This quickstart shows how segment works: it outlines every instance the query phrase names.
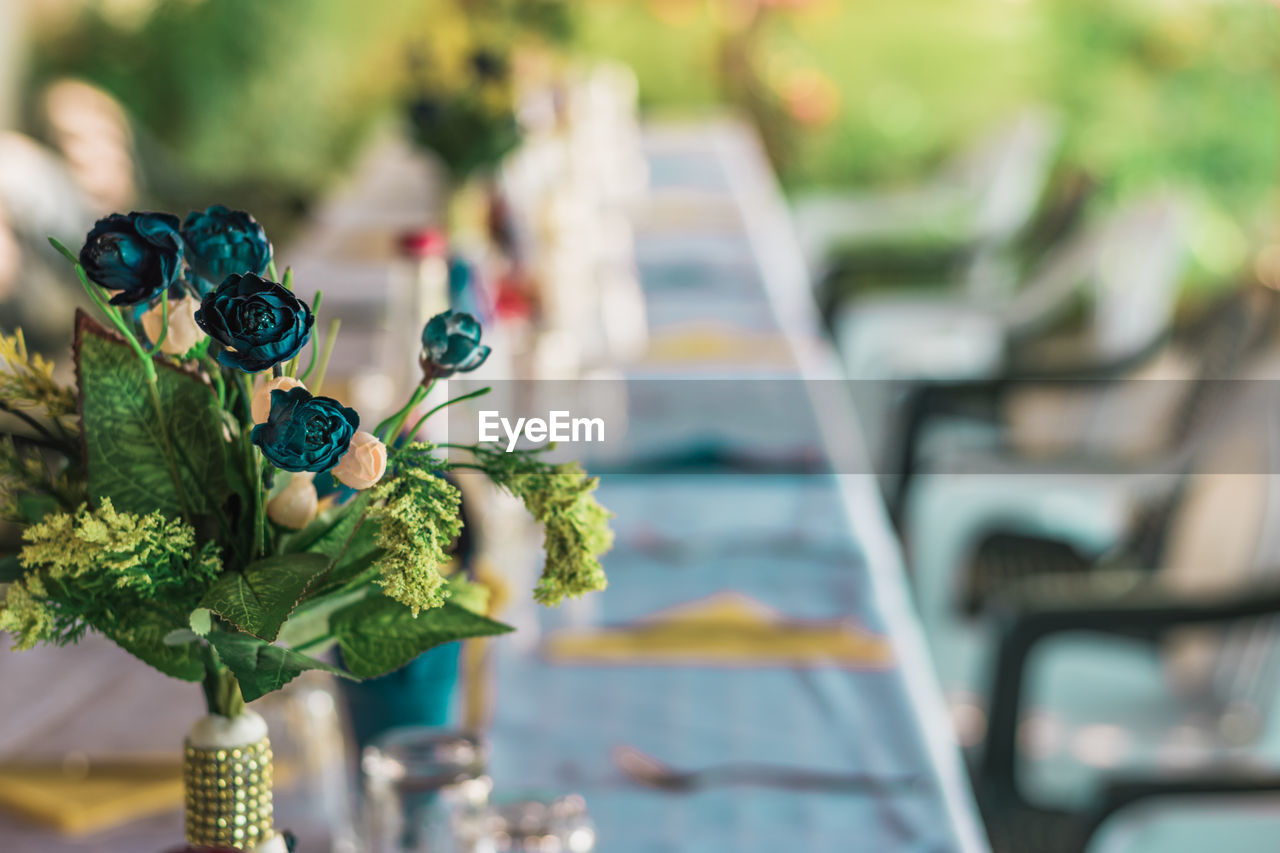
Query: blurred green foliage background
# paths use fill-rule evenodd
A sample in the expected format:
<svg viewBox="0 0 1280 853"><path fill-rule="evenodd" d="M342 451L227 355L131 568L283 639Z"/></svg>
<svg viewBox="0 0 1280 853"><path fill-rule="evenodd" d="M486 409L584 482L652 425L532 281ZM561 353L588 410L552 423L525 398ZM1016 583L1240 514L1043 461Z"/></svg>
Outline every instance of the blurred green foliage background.
<svg viewBox="0 0 1280 853"><path fill-rule="evenodd" d="M1225 274L1248 259L1248 247L1271 237L1280 171L1280 6L1266 0L795 0L775 4L753 35L752 58L760 82L783 107L762 117L786 143L779 165L788 188L841 184L861 186L911 181L981 130L1030 101L1054 105L1067 121L1064 163L1099 178L1107 196L1123 195L1161 181L1182 185L1198 203L1197 256L1210 272ZM124 102L155 147L143 154L194 180L306 200L341 172L373 125L388 114L404 87L406 53L413 44L446 37L465 0L100 0L35 14L32 86L71 73L101 85ZM575 46L582 52L620 58L638 70L645 105L655 111L711 108L727 97L721 56L746 0L577 0ZM818 103L817 115L788 118L792 89ZM504 0L514 8L532 0Z"/></svg>

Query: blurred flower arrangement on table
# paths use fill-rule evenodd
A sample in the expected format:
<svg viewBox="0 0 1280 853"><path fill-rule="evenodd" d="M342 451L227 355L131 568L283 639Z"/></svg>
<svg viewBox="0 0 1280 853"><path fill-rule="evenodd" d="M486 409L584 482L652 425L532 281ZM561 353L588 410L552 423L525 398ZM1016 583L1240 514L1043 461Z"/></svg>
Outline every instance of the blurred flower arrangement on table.
<svg viewBox="0 0 1280 853"><path fill-rule="evenodd" d="M58 244L102 318L78 314L74 347L76 387L58 385L50 362L28 352L21 330L0 338L0 355L9 366L0 389L0 408L13 419L0 447L0 512L21 527L22 548L0 561L0 630L12 631L17 648L74 642L93 629L166 675L202 684L209 715L192 730L187 749L188 841L250 848L272 837L268 778L254 777L269 794L249 828L218 826L208 781L229 768L205 749L253 748L266 767L265 731L244 706L313 668L351 680L380 676L441 643L510 630L486 616L486 591L448 573L450 545L461 530L459 491L442 475L453 469L479 470L522 502L545 528L546 567L533 595L545 605L605 587L599 556L610 547L609 515L591 496L597 482L578 466L543 462L536 452L498 453L481 446L434 447L414 440L426 419L462 398L446 401L407 423L438 380L479 367L489 355L476 320L449 311L426 324L420 357L424 376L402 408L368 431L355 410L320 394L337 326L320 348L312 335L323 295L306 302L295 293L290 270L278 279L266 233L250 215L215 205L180 220L164 213L113 214L96 224L78 255ZM321 657L334 645L342 652L340 667ZM326 495L317 492L319 476L335 481Z"/></svg>
<svg viewBox="0 0 1280 853"><path fill-rule="evenodd" d="M499 49L477 46L460 57L462 68L451 68L448 63L417 56L413 62L417 92L411 101L408 112L414 141L437 157L455 186L475 174L492 170L520 142L520 129L515 110L515 96L509 55Z"/></svg>

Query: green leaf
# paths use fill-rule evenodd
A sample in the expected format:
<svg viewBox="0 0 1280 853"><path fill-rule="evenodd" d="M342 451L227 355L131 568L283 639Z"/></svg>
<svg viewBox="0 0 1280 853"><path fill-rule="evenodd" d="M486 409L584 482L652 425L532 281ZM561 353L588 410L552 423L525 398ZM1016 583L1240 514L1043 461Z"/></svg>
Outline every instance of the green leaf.
<svg viewBox="0 0 1280 853"><path fill-rule="evenodd" d="M329 618L331 614L372 593L372 585L364 584L351 590L316 598L309 599L300 606L285 624L278 639L290 647L295 648L321 643L327 646L332 639Z"/></svg>
<svg viewBox="0 0 1280 853"><path fill-rule="evenodd" d="M212 629L212 611L204 607L198 607L193 610L189 616L189 620L190 630L195 634L202 637L210 633Z"/></svg>
<svg viewBox="0 0 1280 853"><path fill-rule="evenodd" d="M17 555L8 555L0 559L0 584L5 583L11 583L17 581L25 574L26 570L21 564Z"/></svg>
<svg viewBox="0 0 1280 853"><path fill-rule="evenodd" d="M376 520L365 515L372 496L366 491L338 510L337 514L320 519L305 528L289 546L290 551L308 551L326 555L332 562L332 567L323 582L308 590L308 598L319 597L338 590L372 566L381 553L376 541L378 526Z"/></svg>
<svg viewBox="0 0 1280 853"><path fill-rule="evenodd" d="M214 631L208 638L222 660L237 678L244 700L251 702L270 692L279 689L306 670L319 670L343 677L351 676L331 665L283 647L272 645L248 634Z"/></svg>
<svg viewBox="0 0 1280 853"><path fill-rule="evenodd" d="M47 494L28 492L17 496L17 509L24 522L31 524L37 523L50 513L59 511L63 508L56 498Z"/></svg>
<svg viewBox="0 0 1280 853"><path fill-rule="evenodd" d="M458 572L448 578L449 602L475 613L483 615L488 611L491 597L491 589L483 584L475 583L467 579L462 572Z"/></svg>
<svg viewBox="0 0 1280 853"><path fill-rule="evenodd" d="M131 348L113 336L82 312L77 321L75 356L80 391L90 499L96 503L110 496L117 510L144 515L157 509L172 518L182 515L182 496L193 515L208 515L221 506L228 495L225 446L220 410L212 389L191 374L156 361L158 394L162 417L157 414L143 365ZM167 460L170 448L173 452L172 468Z"/></svg>
<svg viewBox="0 0 1280 853"><path fill-rule="evenodd" d="M276 556L253 562L242 571L226 571L206 592L199 605L216 613L241 630L267 641L275 640L282 626L313 581L330 567L330 558L320 553L302 553Z"/></svg>
<svg viewBox="0 0 1280 853"><path fill-rule="evenodd" d="M400 668L426 650L441 644L466 638L496 635L509 632L512 628L449 602L414 616L406 606L379 593L362 599L330 615L329 626L339 643L345 664L354 675L364 678L375 677Z"/></svg>
<svg viewBox="0 0 1280 853"><path fill-rule="evenodd" d="M163 639L163 643L168 646L173 646L182 645L199 641L201 637L193 631L189 629L174 629L166 634Z"/></svg>
<svg viewBox="0 0 1280 853"><path fill-rule="evenodd" d="M130 616L129 628L118 628L102 632L110 639L126 651L166 675L188 681L199 682L205 677L205 667L197 644L170 645L164 641L172 632L173 626L160 617L145 611L140 611Z"/></svg>
<svg viewBox="0 0 1280 853"><path fill-rule="evenodd" d="M289 544L288 550L292 552L301 551L311 551L325 554L332 559L340 556L353 531L364 516L371 499L370 493L365 491L347 503L320 515L294 537Z"/></svg>

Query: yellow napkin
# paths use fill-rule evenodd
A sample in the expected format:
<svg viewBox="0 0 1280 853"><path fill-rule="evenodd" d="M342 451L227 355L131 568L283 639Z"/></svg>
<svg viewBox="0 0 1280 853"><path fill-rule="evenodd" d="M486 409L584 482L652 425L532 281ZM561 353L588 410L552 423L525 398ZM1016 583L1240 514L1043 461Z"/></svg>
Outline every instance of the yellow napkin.
<svg viewBox="0 0 1280 853"><path fill-rule="evenodd" d="M175 756L132 756L127 758L90 761L81 756L63 761L12 761L0 763L0 808L68 835L85 835L110 829L143 818L182 808L184 797L181 760ZM277 759L273 768L277 790L292 777L292 769Z"/></svg>
<svg viewBox="0 0 1280 853"><path fill-rule="evenodd" d="M182 807L183 789L181 761L175 757L150 759L141 758L115 761L9 762L0 765L0 807L65 834L80 835L111 828L138 819Z"/></svg>
<svg viewBox="0 0 1280 853"><path fill-rule="evenodd" d="M544 652L551 661L566 663L731 666L834 666L873 669L893 666L892 650L886 639L845 620L815 621L789 620L756 601L736 592L726 592L670 609L623 627L559 631L546 638Z"/></svg>
<svg viewBox="0 0 1280 853"><path fill-rule="evenodd" d="M729 364L739 367L768 367L778 369L794 368L795 359L786 338L776 333L758 332L711 324L691 324L673 330L657 332L652 335L643 363L648 366L699 365L708 363Z"/></svg>

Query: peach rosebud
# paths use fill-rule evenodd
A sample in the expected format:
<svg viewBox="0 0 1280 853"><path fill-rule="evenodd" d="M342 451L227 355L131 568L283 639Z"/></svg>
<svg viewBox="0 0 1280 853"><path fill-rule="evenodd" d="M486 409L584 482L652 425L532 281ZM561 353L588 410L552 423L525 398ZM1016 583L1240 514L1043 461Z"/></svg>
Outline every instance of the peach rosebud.
<svg viewBox="0 0 1280 853"><path fill-rule="evenodd" d="M313 482L314 474L309 472L292 473L288 485L268 502L267 513L271 520L283 527L296 530L304 528L317 515L318 497Z"/></svg>
<svg viewBox="0 0 1280 853"><path fill-rule="evenodd" d="M357 431L351 441L347 451L335 467L331 469L332 475L345 485L358 490L367 489L379 482L385 473L387 462L387 449L383 442L369 432Z"/></svg>
<svg viewBox="0 0 1280 853"><path fill-rule="evenodd" d="M204 333L196 323L195 313L200 304L197 299L188 296L169 301L168 310L168 330L160 347L163 353L173 355L181 355L187 352L204 337ZM160 338L164 325L164 305L159 303L142 314L141 321L147 337L153 342Z"/></svg>
<svg viewBox="0 0 1280 853"><path fill-rule="evenodd" d="M288 391L296 387L305 387L301 381L295 378L284 376L262 380L258 383L253 395L251 406L252 415L255 424L265 423L268 419L271 405L271 392L275 390Z"/></svg>

